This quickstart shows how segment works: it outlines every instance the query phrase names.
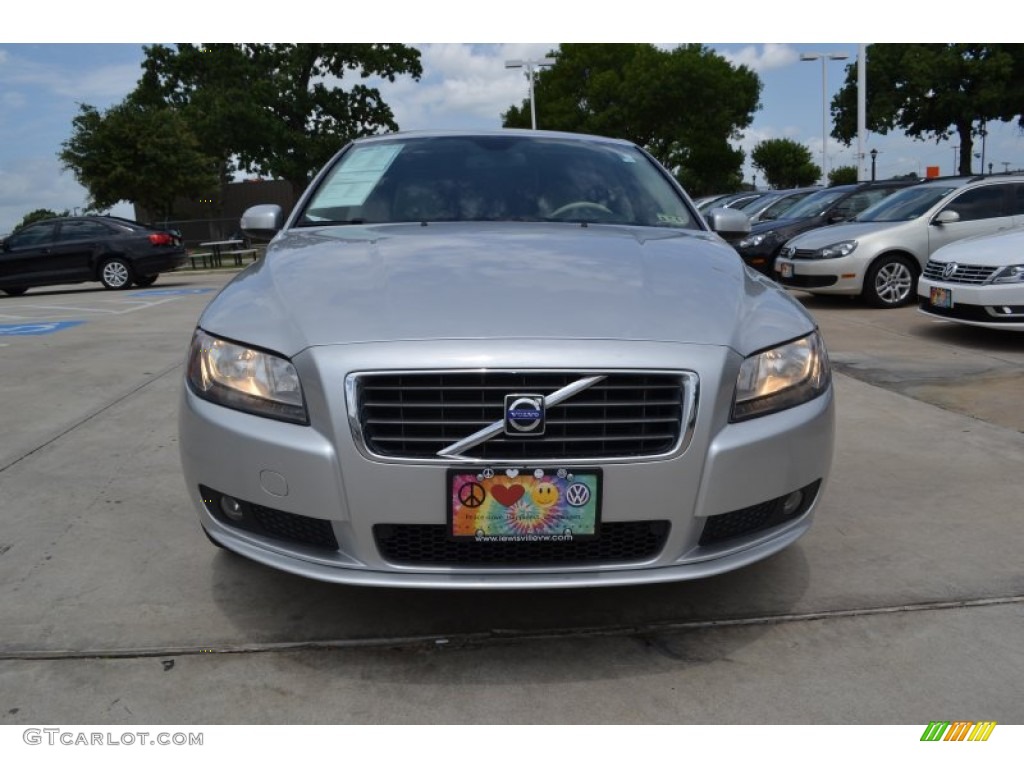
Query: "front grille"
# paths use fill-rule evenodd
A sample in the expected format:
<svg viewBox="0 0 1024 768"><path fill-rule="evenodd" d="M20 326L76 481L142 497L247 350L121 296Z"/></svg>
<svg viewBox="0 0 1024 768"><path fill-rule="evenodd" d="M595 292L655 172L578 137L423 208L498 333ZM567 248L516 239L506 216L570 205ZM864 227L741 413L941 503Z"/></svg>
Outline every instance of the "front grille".
<svg viewBox="0 0 1024 768"><path fill-rule="evenodd" d="M787 515L783 509L787 495L732 512L708 517L699 542L702 547L717 544L776 526L793 519L806 512L815 499L820 485L820 480L800 489L803 496L798 506Z"/></svg>
<svg viewBox="0 0 1024 768"><path fill-rule="evenodd" d="M814 249L792 249L788 254L789 258L798 259L813 259L817 258L818 250Z"/></svg>
<svg viewBox="0 0 1024 768"><path fill-rule="evenodd" d="M450 566L568 565L583 563L625 563L650 560L658 555L665 544L670 528L669 521L602 523L597 538L575 540L571 542L536 541L524 542L478 542L474 539L460 540L449 538L446 525L415 525L383 524L374 526L374 536L381 557L396 564Z"/></svg>
<svg viewBox="0 0 1024 768"><path fill-rule="evenodd" d="M516 393L550 394L593 373L565 372L514 372L490 371L429 373L356 374L355 404L361 436L368 451L379 456L417 459L436 458L439 451L504 418L504 396ZM544 436L507 436L502 432L459 456L483 460L521 461L653 456L671 452L680 442L687 406L688 373L631 373L611 372L602 381L547 409Z"/></svg>
<svg viewBox="0 0 1024 768"><path fill-rule="evenodd" d="M786 286L800 288L820 288L834 285L838 280L837 276L825 275L806 275L796 274L788 277L778 276L777 278L779 282Z"/></svg>
<svg viewBox="0 0 1024 768"><path fill-rule="evenodd" d="M951 308L939 307L931 304L930 300L922 297L919 301L919 306L922 311L935 316L979 322L994 323L1021 324L1024 320L1024 306L1018 305L1002 307L988 307L975 305L957 304ZM1011 311L1007 314L1004 310L1005 308Z"/></svg>
<svg viewBox="0 0 1024 768"><path fill-rule="evenodd" d="M943 273L948 263L929 260L924 269L924 277L933 280L947 283L966 284L981 284L986 282L998 268L993 266L981 266L957 264L956 270L953 275L946 277Z"/></svg>

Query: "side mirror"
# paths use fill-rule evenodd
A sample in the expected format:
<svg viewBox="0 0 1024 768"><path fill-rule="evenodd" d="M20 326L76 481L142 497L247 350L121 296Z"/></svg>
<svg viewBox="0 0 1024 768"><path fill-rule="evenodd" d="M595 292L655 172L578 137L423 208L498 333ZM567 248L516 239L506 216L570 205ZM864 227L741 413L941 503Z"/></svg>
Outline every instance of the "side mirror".
<svg viewBox="0 0 1024 768"><path fill-rule="evenodd" d="M705 217L712 230L727 239L749 234L751 227L750 221L747 215L737 210L718 207L710 210Z"/></svg>
<svg viewBox="0 0 1024 768"><path fill-rule="evenodd" d="M932 223L936 225L941 225L958 222L960 221L960 216L958 212L954 210L946 209L937 214L933 220Z"/></svg>
<svg viewBox="0 0 1024 768"><path fill-rule="evenodd" d="M271 240L283 226L284 218L282 207L275 204L263 204L248 208L241 217L241 229L246 235L260 239Z"/></svg>

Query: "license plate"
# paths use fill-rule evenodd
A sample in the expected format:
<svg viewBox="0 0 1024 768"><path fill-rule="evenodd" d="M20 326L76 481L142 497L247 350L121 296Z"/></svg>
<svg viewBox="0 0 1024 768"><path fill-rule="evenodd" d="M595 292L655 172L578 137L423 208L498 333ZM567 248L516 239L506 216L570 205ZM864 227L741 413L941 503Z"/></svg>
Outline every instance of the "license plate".
<svg viewBox="0 0 1024 768"><path fill-rule="evenodd" d="M949 309L953 308L952 290L932 286L930 289L930 304L936 307Z"/></svg>
<svg viewBox="0 0 1024 768"><path fill-rule="evenodd" d="M780 271L782 276L786 278L790 278L794 275L793 265L790 263L782 263Z"/></svg>
<svg viewBox="0 0 1024 768"><path fill-rule="evenodd" d="M455 539L472 539L482 542L546 541L565 542L597 536L600 519L600 504L602 473L600 469L538 468L478 468L472 470L451 468L448 472L448 532Z"/></svg>

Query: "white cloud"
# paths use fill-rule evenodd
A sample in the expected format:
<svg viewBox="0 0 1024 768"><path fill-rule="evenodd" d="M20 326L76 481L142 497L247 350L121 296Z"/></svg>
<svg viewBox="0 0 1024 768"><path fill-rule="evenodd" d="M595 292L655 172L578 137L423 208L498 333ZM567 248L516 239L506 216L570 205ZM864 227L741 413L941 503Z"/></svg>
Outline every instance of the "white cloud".
<svg viewBox="0 0 1024 768"><path fill-rule="evenodd" d="M772 69L776 69L787 66L799 60L799 52L790 45L770 43L762 45L750 45L737 50L719 48L718 52L734 65L744 65L756 72L761 72Z"/></svg>

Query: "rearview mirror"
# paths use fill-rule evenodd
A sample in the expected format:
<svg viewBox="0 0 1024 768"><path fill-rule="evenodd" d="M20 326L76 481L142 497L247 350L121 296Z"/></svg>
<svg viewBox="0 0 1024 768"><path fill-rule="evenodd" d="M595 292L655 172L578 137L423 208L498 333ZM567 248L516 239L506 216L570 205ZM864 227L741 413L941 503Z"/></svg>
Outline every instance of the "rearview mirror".
<svg viewBox="0 0 1024 768"><path fill-rule="evenodd" d="M740 211L727 208L717 207L710 210L705 217L712 230L725 238L749 234L751 226L749 217Z"/></svg>
<svg viewBox="0 0 1024 768"><path fill-rule="evenodd" d="M946 209L937 214L932 223L939 225L954 223L960 221L960 216L957 211Z"/></svg>
<svg viewBox="0 0 1024 768"><path fill-rule="evenodd" d="M283 227L284 217L281 206L274 204L263 204L250 207L243 214L241 218L241 229L247 235L255 238L269 240Z"/></svg>

